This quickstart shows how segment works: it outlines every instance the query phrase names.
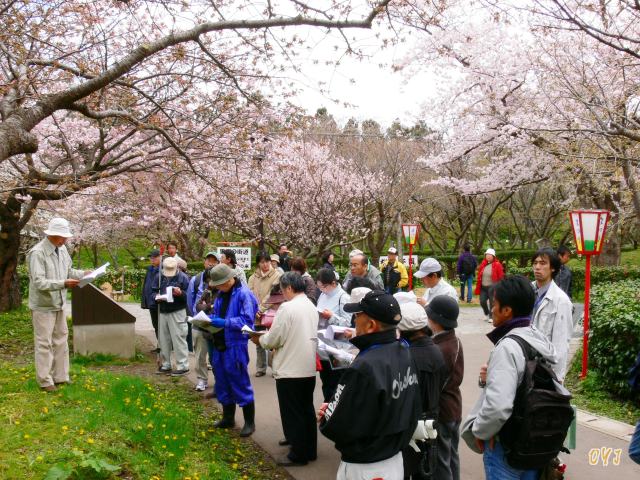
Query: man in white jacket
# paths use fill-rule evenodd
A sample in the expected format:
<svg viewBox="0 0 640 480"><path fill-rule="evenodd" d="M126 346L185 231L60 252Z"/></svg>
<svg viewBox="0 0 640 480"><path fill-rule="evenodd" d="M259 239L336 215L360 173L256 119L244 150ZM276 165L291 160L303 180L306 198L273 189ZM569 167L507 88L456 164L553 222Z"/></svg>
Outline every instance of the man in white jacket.
<svg viewBox="0 0 640 480"><path fill-rule="evenodd" d="M313 396L316 378L317 329L319 317L316 308L305 294L305 283L298 273L291 271L285 273L280 279L280 286L286 301L278 310L268 333L261 336L253 335L251 339L256 345L260 345L267 350L274 349L273 367L282 425L285 437L279 444L290 445L290 452L285 458L277 460L278 465L289 466L304 465L316 459L317 451L317 430Z"/></svg>
<svg viewBox="0 0 640 480"><path fill-rule="evenodd" d="M563 382L568 366L569 343L573 333L572 304L566 293L560 289L553 280L560 270L561 262L555 251L549 248L544 248L535 253L533 257L533 271L535 279L533 285L536 295L532 317L532 325L542 332L556 348L557 362L553 369L559 380Z"/></svg>

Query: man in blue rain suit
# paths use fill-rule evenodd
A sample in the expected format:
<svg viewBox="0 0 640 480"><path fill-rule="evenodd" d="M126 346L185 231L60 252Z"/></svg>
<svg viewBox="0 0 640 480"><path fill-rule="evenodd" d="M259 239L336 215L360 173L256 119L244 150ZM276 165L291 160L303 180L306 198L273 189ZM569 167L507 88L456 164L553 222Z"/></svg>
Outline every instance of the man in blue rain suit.
<svg viewBox="0 0 640 480"><path fill-rule="evenodd" d="M223 407L223 417L213 425L218 428L232 428L235 424L235 416L236 404L242 407L245 423L240 433L242 437L250 436L255 430L255 411L254 396L248 372L248 337L241 332L243 325L253 328L255 315L258 309L258 302L247 286L235 277L235 272L225 264L218 264L209 271L209 285L219 291L210 316L212 326L223 329L214 334L209 353L212 360L216 382L215 386L216 396Z"/></svg>

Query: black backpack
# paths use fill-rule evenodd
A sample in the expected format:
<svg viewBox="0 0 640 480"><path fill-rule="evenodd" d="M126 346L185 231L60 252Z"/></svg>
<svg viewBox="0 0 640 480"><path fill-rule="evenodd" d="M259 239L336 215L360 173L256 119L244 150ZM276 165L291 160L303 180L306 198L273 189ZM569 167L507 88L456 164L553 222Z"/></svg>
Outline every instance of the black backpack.
<svg viewBox="0 0 640 480"><path fill-rule="evenodd" d="M461 273L468 277L469 275L473 275L473 274L475 270L475 263L473 259L470 255L465 255L462 260L461 267Z"/></svg>
<svg viewBox="0 0 640 480"><path fill-rule="evenodd" d="M543 469L562 451L569 453L563 446L568 430L574 418L574 412L570 404L571 394L558 382L555 374L543 357L522 338L514 335L507 336L520 345L526 360L525 370L522 381L517 390L512 414L499 432L500 443L504 446L506 462L515 469Z"/></svg>

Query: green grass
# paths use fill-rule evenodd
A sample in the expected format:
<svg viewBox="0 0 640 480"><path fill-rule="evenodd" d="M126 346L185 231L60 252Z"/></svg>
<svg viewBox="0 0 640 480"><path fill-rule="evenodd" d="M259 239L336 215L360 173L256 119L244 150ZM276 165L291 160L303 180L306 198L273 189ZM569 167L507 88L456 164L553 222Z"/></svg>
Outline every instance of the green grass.
<svg viewBox="0 0 640 480"><path fill-rule="evenodd" d="M576 353L569 371L565 379L566 386L573 395L572 403L579 408L595 414L607 417L630 424L635 424L640 416L640 398L635 401L621 399L617 398L603 388L599 373L593 370L589 370L585 380L580 380L581 368L582 351L580 348Z"/></svg>
<svg viewBox="0 0 640 480"><path fill-rule="evenodd" d="M133 359L123 359L114 355L95 353L89 356L75 355L71 359L72 365L83 366L95 366L118 365L116 366L128 365L134 362L143 362L147 360L144 354L137 352Z"/></svg>
<svg viewBox="0 0 640 480"><path fill-rule="evenodd" d="M63 386L54 393L43 393L35 381L30 314L26 307L0 317L0 463L0 479L34 478L67 479L127 478L132 479L270 479L287 477L251 440L241 439L235 433L213 429L211 425L219 414L210 402L205 402L181 380L138 376L120 373L126 368L146 373L145 365L138 360L132 363L107 355L74 358L71 367L72 384Z"/></svg>
<svg viewBox="0 0 640 480"><path fill-rule="evenodd" d="M207 418L201 403L180 384L152 384L141 378L82 368L73 368L73 385L62 387L55 395L40 392L34 378L32 367L19 367L3 361L0 365L0 416L5 419L0 434L0 478L36 478L44 478L48 471L57 464L63 469L76 467L87 454L104 460L136 478L151 478L176 479L188 476L197 478L235 479L247 475L251 478L262 478L260 462L254 462L246 443L210 427L213 418Z"/></svg>
<svg viewBox="0 0 640 480"><path fill-rule="evenodd" d="M33 330L31 318L31 314L26 305L22 305L19 309L4 313L0 313L0 358L4 356L9 357L30 354L33 350Z"/></svg>
<svg viewBox="0 0 640 480"><path fill-rule="evenodd" d="M640 249L636 250L626 251L621 253L621 265L640 265Z"/></svg>

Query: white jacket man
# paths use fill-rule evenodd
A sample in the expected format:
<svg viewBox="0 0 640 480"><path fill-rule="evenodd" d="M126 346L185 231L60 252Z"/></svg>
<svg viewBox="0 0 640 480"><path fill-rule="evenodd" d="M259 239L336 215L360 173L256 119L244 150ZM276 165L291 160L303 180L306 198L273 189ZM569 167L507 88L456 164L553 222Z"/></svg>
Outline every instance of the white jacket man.
<svg viewBox="0 0 640 480"><path fill-rule="evenodd" d="M563 381L567 370L569 343L572 336L573 330L572 310L573 306L567 294L558 287L556 283L552 280L549 285L548 289L538 305L532 320L532 325L544 334L555 347L556 355L556 364L552 367L559 380ZM535 281L532 286L536 287Z"/></svg>

